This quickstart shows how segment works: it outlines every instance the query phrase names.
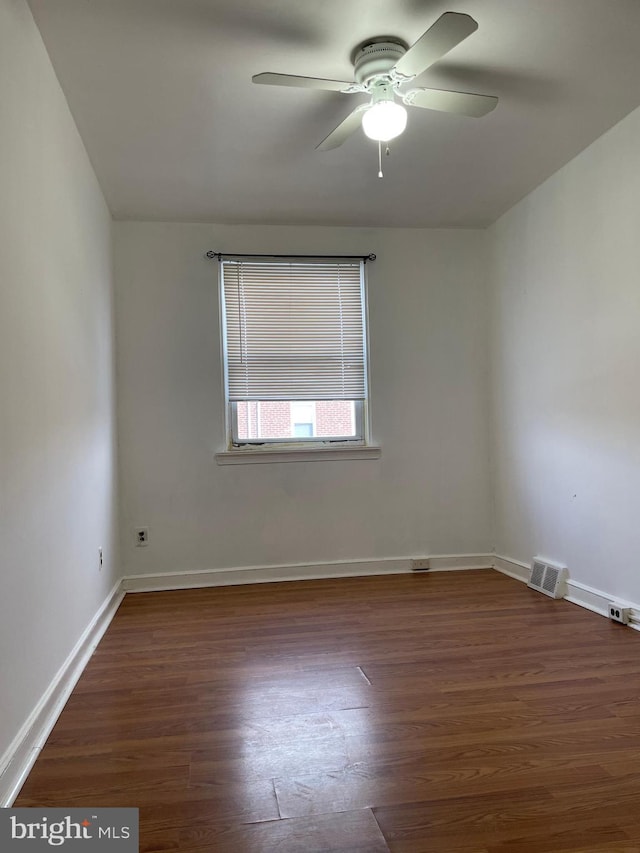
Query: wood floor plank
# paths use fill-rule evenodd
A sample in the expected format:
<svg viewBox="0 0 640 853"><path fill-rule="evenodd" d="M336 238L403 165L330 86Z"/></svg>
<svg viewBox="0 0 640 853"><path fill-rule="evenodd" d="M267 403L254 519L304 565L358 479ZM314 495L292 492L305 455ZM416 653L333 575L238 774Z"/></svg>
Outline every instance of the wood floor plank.
<svg viewBox="0 0 640 853"><path fill-rule="evenodd" d="M571 853L589 847L602 851L611 850L611 844L630 844L631 840L621 828L612 824L598 824L569 829L557 828L552 830L548 826L543 833L528 837L510 838L506 843L490 844L487 848L487 853L510 853L516 848L519 853Z"/></svg>
<svg viewBox="0 0 640 853"><path fill-rule="evenodd" d="M79 807L85 805L105 807L140 808L141 837L144 841L145 831L172 830L185 826L208 825L214 820L231 820L238 824L275 820L280 817L272 782L268 780L226 782L221 779L217 785L210 785L205 788L189 788L186 784L156 785L151 773L144 784L111 785L107 782L88 785L82 792L60 785L57 789L50 785L45 790L40 786L27 784L16 805L27 807L43 806L56 807Z"/></svg>
<svg viewBox="0 0 640 853"><path fill-rule="evenodd" d="M393 853L430 853L434 850L471 852L480 849L493 853L498 850L502 853L552 853L571 848L571 843L583 847L586 843L606 845L621 840L628 844L631 837L626 828L602 812L598 813L577 803L573 805L556 803L544 789L524 789L514 792L505 791L500 797L483 794L375 809L374 814Z"/></svg>
<svg viewBox="0 0 640 853"><path fill-rule="evenodd" d="M307 818L287 819L240 826L219 824L203 827L183 829L178 834L179 850L191 853L238 853L245 850L254 853L334 853L389 853L389 849L371 810L359 810L328 815L321 815Z"/></svg>
<svg viewBox="0 0 640 853"><path fill-rule="evenodd" d="M190 786L207 785L211 779L244 777L272 779L278 776L296 776L313 771L317 772L340 769L350 764L346 738L340 728L334 725L332 717L320 714L271 719L267 717L246 728L242 742L236 744L234 749L221 751L218 747L191 751Z"/></svg>
<svg viewBox="0 0 640 853"><path fill-rule="evenodd" d="M15 804L19 806L138 806L141 819L141 848L145 853L270 852L413 853L640 853L640 635L563 601L553 601L492 570L302 582L128 595L81 678Z"/></svg>
<svg viewBox="0 0 640 853"><path fill-rule="evenodd" d="M556 784L578 785L585 779L609 781L608 774L598 765L591 762L582 766L563 766L554 761L552 768L506 763L501 767L478 766L458 769L432 769L420 759L414 759L412 765L403 764L398 768L398 762L366 762L349 765L341 770L275 780L275 788L281 817L294 817L361 808L374 808L383 804L389 805L457 797L466 792L471 793L492 792L499 796L504 792L544 785L552 774Z"/></svg>

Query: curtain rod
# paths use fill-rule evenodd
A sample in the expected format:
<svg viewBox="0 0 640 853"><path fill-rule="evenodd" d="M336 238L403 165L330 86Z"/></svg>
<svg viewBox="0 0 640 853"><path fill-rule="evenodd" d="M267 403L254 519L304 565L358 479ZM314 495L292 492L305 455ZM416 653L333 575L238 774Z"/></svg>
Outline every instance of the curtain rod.
<svg viewBox="0 0 640 853"><path fill-rule="evenodd" d="M212 259L216 258L220 261L224 258L249 258L272 259L295 259L293 260L314 259L349 260L376 261L376 255L372 253L365 255L300 255L248 254L231 254L210 250L206 252L205 257Z"/></svg>

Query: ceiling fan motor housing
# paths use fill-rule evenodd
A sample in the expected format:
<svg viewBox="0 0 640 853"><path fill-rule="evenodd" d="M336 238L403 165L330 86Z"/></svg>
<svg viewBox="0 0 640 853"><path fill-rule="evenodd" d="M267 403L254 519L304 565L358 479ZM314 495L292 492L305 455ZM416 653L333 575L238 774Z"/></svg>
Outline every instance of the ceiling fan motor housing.
<svg viewBox="0 0 640 853"><path fill-rule="evenodd" d="M359 84L367 85L377 78L388 74L406 51L406 46L401 42L390 40L382 41L369 41L357 50L354 56L354 73L355 79Z"/></svg>

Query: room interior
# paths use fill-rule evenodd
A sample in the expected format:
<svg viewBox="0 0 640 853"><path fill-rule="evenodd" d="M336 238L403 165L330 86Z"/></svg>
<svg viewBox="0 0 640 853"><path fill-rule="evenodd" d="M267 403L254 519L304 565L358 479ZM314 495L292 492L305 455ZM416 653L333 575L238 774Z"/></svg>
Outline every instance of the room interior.
<svg viewBox="0 0 640 853"><path fill-rule="evenodd" d="M430 558L432 570L469 570L455 578L474 585L498 572L525 582L537 554L568 568L567 597L580 617L608 630L608 601L621 602L640 621L639 529L633 508L640 479L640 404L633 390L640 349L637 233L640 222L640 8L635 1L469 0L454 10L474 17L479 29L420 77L420 85L496 96L498 107L479 119L413 108L378 177L378 147L359 131L333 151L315 149L362 96L252 84L252 75L269 72L352 80L352 49L373 34L393 34L411 45L450 5L431 0L306 4L220 0L0 1L1 317L0 322L2 595L0 599L0 805L12 804L75 685L120 604L154 592L275 581L409 574L412 558ZM224 466L215 459L226 443L216 263L204 257L207 250L264 254L376 254L367 268L371 436L380 458ZM148 529L147 547L137 547L135 530ZM638 640L632 626L620 628L627 644ZM515 595L532 596L524 584L514 584Z"/></svg>

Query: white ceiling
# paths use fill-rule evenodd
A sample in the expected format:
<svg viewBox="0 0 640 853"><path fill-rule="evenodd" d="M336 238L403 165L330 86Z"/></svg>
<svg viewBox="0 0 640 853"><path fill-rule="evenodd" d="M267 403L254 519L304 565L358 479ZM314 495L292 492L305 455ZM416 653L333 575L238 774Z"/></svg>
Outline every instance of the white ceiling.
<svg viewBox="0 0 640 853"><path fill-rule="evenodd" d="M482 226L488 224L640 103L640 0L290 0L28 0L114 216L123 219L390 226ZM412 44L444 10L471 13L480 29L419 78L418 85L499 95L497 110L478 120L412 108L406 133L393 144L383 180L377 179L377 147L359 131L337 150L321 153L313 149L364 96L253 85L251 75L269 71L352 80L351 51L356 44L373 35L392 34Z"/></svg>

